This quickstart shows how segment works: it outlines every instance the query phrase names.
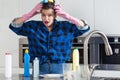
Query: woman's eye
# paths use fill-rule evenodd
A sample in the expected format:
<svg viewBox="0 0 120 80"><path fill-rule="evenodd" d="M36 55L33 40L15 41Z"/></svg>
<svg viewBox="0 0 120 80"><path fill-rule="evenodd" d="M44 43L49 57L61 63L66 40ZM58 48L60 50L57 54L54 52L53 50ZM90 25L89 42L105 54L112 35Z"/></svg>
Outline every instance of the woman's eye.
<svg viewBox="0 0 120 80"><path fill-rule="evenodd" d="M49 17L53 15L49 14L48 17L49 15Z"/></svg>
<svg viewBox="0 0 120 80"><path fill-rule="evenodd" d="M43 13L42 16L45 16Z"/></svg>

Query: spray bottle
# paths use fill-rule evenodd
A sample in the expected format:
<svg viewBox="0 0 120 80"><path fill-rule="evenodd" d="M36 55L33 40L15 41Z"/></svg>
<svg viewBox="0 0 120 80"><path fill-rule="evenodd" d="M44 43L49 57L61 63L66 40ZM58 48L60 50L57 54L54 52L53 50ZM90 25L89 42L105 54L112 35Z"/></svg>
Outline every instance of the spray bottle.
<svg viewBox="0 0 120 80"><path fill-rule="evenodd" d="M37 57L36 56L33 62L33 77L39 77L39 61Z"/></svg>

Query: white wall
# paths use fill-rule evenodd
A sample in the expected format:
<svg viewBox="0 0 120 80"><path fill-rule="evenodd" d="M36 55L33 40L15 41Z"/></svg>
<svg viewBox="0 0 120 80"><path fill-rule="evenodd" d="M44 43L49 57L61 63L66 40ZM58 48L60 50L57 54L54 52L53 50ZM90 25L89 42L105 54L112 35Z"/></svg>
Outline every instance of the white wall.
<svg viewBox="0 0 120 80"><path fill-rule="evenodd" d="M120 8L120 4L119 6L120 0L57 0L57 2L61 3L63 8L67 12L71 15L80 19L85 19L91 27L91 30L97 29L101 30L107 34L120 34L119 31L120 27L119 29ZM12 20L14 18L22 15L25 13L29 12L40 0L0 0L0 67L4 67L4 61L5 59L4 55L7 51L8 52L12 53L13 57L13 67L18 67L19 59L19 50L18 39L22 36L18 36L14 33L8 28L9 24ZM32 18L33 19L40 19L40 16L38 15ZM57 17L59 18L57 19L63 19L61 18Z"/></svg>
<svg viewBox="0 0 120 80"><path fill-rule="evenodd" d="M120 32L119 29L120 31L120 24L119 26L120 20L120 0L94 0L95 2L95 16L94 14L95 20L95 29L97 29L101 30L107 34L118 34L119 36Z"/></svg>
<svg viewBox="0 0 120 80"><path fill-rule="evenodd" d="M18 62L18 36L16 35L12 32L11 31L8 27L10 22L11 22L11 20L16 16L14 15L18 16L19 11L18 10L19 8L18 3L19 5L18 0L0 0L0 67L3 67L4 65L5 56L4 58L6 52L10 53L8 52L12 53L13 57L13 66L16 66Z"/></svg>

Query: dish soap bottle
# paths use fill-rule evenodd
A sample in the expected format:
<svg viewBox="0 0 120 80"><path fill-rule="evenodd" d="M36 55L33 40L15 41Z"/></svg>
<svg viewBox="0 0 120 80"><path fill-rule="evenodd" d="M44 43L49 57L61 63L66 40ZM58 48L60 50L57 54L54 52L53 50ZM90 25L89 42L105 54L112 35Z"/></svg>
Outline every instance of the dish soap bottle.
<svg viewBox="0 0 120 80"><path fill-rule="evenodd" d="M29 77L30 75L30 57L28 51L28 49L25 50L24 59L24 77Z"/></svg>
<svg viewBox="0 0 120 80"><path fill-rule="evenodd" d="M78 48L75 48L73 51L73 71L79 70L79 65L80 67L79 62L79 52Z"/></svg>
<svg viewBox="0 0 120 80"><path fill-rule="evenodd" d="M35 59L33 61L33 77L39 77L39 61L37 57L35 57Z"/></svg>

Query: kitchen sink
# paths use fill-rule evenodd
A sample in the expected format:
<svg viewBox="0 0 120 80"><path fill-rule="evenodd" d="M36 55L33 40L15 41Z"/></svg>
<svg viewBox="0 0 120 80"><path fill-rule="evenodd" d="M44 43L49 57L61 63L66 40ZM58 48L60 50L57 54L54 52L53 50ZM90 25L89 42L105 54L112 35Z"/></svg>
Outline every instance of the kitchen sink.
<svg viewBox="0 0 120 80"><path fill-rule="evenodd" d="M120 65L118 64L119 65L115 64L100 64L94 68L96 69L94 70L109 70L120 71Z"/></svg>

